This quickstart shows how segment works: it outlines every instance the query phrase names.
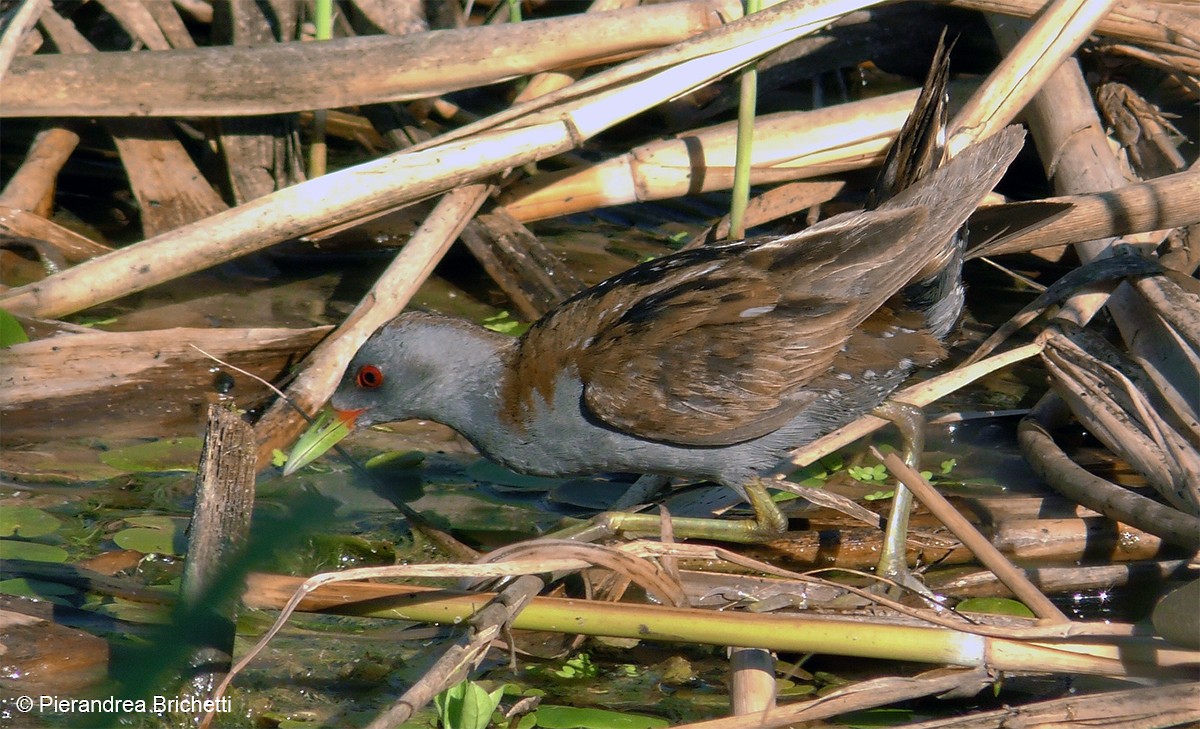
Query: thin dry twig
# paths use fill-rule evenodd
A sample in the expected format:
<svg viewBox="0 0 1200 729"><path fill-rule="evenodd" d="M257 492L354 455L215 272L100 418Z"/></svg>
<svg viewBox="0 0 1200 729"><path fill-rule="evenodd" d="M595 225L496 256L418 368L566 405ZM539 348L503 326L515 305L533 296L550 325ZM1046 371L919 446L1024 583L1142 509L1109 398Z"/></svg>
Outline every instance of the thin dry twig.
<svg viewBox="0 0 1200 729"><path fill-rule="evenodd" d="M886 465L890 471L966 545L984 565L990 569L1036 614L1042 619L1054 623L1069 623L1069 619L1013 565L939 493L918 473L907 465L894 452L885 456L872 446L872 454Z"/></svg>

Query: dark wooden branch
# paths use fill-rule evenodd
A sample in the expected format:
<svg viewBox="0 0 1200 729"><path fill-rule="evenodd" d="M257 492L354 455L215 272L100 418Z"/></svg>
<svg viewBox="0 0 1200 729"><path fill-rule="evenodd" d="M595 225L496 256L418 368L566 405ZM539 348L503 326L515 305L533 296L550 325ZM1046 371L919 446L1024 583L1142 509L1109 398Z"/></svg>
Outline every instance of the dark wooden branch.
<svg viewBox="0 0 1200 729"><path fill-rule="evenodd" d="M192 654L184 693L198 699L207 699L231 667L235 630L236 606L231 599L222 604L202 604L213 599L212 590L222 572L247 541L254 503L256 445L252 428L234 411L224 405L210 405L208 413L208 428L196 481L195 501L188 537L187 555L182 583L182 597L185 607L194 610L201 609L213 618L197 626L202 643Z"/></svg>

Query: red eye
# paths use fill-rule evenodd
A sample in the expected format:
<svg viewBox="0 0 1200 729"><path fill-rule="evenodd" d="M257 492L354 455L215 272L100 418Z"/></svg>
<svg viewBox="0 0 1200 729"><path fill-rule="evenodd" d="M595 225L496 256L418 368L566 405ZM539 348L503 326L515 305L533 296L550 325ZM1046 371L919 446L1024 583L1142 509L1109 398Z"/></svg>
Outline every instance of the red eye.
<svg viewBox="0 0 1200 729"><path fill-rule="evenodd" d="M364 365L357 370L355 378L356 385L361 388L368 389L374 389L382 386L384 379L383 374L378 367L371 365Z"/></svg>

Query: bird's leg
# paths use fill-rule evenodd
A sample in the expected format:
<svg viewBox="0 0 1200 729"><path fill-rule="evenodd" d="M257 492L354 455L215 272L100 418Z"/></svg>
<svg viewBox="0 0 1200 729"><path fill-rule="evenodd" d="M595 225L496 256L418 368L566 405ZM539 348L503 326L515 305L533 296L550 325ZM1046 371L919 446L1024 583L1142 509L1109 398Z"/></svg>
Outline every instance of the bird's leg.
<svg viewBox="0 0 1200 729"><path fill-rule="evenodd" d="M743 485L747 500L753 509L755 516L753 520L724 520L711 518L671 517L672 532L678 537L707 539L740 543L756 543L775 538L787 530L788 521L768 492L763 480L755 479ZM619 533L634 534L659 534L662 530L662 518L655 514L636 514L621 512L605 512L587 521L556 532L553 536L581 541L592 541Z"/></svg>
<svg viewBox="0 0 1200 729"><path fill-rule="evenodd" d="M897 483L895 489L882 550L876 573L893 581L924 592L924 588L910 572L907 563L907 536L909 519L913 501L912 493L901 483ZM894 423L901 432L903 457L906 464L919 471L919 460L924 448L924 416L920 409L907 403L888 401L874 409L872 414Z"/></svg>
<svg viewBox="0 0 1200 729"><path fill-rule="evenodd" d="M788 526L788 520L769 493L763 479L756 478L743 485L748 502L754 510L755 518L752 522L741 522L753 526L752 532L763 535L760 541L778 536L786 531Z"/></svg>

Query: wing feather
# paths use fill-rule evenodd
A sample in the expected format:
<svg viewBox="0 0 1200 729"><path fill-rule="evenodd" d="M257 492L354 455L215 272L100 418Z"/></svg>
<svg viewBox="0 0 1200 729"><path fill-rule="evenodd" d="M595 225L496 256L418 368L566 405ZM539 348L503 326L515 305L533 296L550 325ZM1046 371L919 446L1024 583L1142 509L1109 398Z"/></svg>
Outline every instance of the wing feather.
<svg viewBox="0 0 1200 729"><path fill-rule="evenodd" d="M839 215L794 235L693 249L637 266L572 298L536 324L521 339L505 395L510 419L519 424L531 409L535 394L551 402L560 372L575 371L583 383L584 406L597 420L645 439L699 446L719 446L756 438L780 428L820 395L805 387L828 371L858 326L925 267L946 257L950 238L996 181L1020 148L1024 132L1013 127L964 151L959 157L876 210Z"/></svg>

